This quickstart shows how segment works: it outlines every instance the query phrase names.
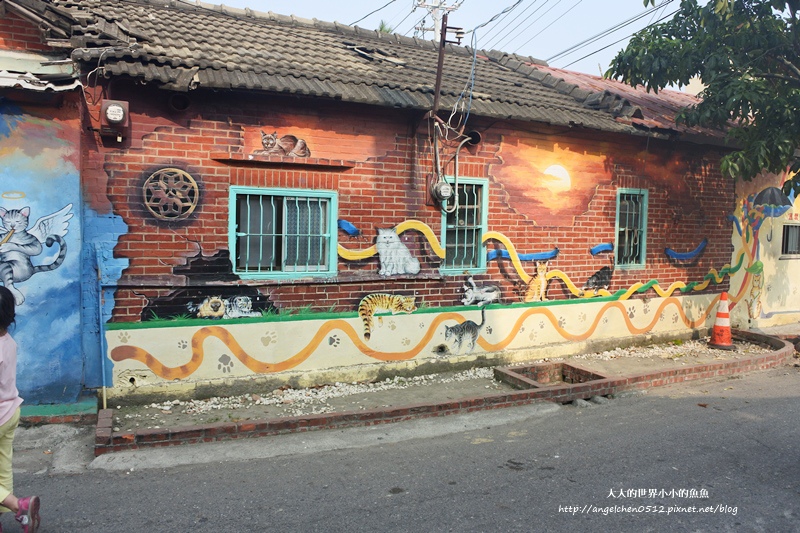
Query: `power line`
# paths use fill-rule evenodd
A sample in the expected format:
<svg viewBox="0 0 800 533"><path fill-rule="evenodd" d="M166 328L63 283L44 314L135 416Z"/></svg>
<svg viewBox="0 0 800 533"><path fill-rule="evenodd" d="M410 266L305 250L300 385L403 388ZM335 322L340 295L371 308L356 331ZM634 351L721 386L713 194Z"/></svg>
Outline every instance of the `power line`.
<svg viewBox="0 0 800 533"><path fill-rule="evenodd" d="M675 0L664 0L661 4L647 9L641 13L623 21L618 23L613 26L578 43L566 49L561 51L546 59L547 62L558 59L569 54L621 29L646 16L651 13L655 15L658 10L663 8ZM653 23L652 18L648 25Z"/></svg>
<svg viewBox="0 0 800 533"><path fill-rule="evenodd" d="M380 11L387 7L393 3L398 0L390 0L390 1L381 7L369 13L363 17L350 24L350 26L353 26L359 22Z"/></svg>
<svg viewBox="0 0 800 533"><path fill-rule="evenodd" d="M628 39L640 31L641 31L671 17L680 11L680 9L678 9L657 20L656 22L647 26L641 30L639 30L608 45L594 51L568 64L561 68L565 69L578 62L604 50L619 43Z"/></svg>
<svg viewBox="0 0 800 533"><path fill-rule="evenodd" d="M526 45L532 40L534 39L549 28L559 20L562 18L583 1L584 0L578 0L576 3L562 14L552 21L546 26L541 30L526 41L515 50L515 53L520 49Z"/></svg>
<svg viewBox="0 0 800 533"><path fill-rule="evenodd" d="M501 26L500 27L500 23L511 13L507 13L497 21L493 27L487 31L484 37L488 39L490 34L503 31L516 20L537 4L538 0L533 0L527 7L517 14L517 17L508 21L505 25Z"/></svg>
<svg viewBox="0 0 800 533"><path fill-rule="evenodd" d="M496 43L502 42L508 35L510 33L517 29L520 25L526 22L543 8L546 7L550 0L544 0L544 3L538 6L533 12L529 14L525 17L515 26L511 30L501 35L496 35L488 44L487 42L486 48L490 48ZM512 20L507 25L503 27L504 31L509 25L516 20ZM535 2L531 7L537 3Z"/></svg>
<svg viewBox="0 0 800 533"><path fill-rule="evenodd" d="M506 33L498 42L498 48L500 45L500 43L505 42L510 34L520 26L523 23L532 17L536 12L534 12L516 26L511 31ZM548 9L542 14L542 18L546 15L561 3L562 0L557 0L557 2ZM523 33L540 20L541 18L534 20L522 29L519 33ZM540 7L545 7L549 2L549 0L546 0L545 4Z"/></svg>

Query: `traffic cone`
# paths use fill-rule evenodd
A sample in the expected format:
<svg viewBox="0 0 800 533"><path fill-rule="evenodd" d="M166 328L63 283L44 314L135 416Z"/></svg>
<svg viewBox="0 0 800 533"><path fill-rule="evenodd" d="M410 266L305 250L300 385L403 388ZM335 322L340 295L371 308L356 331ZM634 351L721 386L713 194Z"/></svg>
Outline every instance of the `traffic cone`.
<svg viewBox="0 0 800 533"><path fill-rule="evenodd" d="M731 350L735 349L732 339L728 301L728 296L727 292L722 292L720 298L715 321L708 346L712 348Z"/></svg>

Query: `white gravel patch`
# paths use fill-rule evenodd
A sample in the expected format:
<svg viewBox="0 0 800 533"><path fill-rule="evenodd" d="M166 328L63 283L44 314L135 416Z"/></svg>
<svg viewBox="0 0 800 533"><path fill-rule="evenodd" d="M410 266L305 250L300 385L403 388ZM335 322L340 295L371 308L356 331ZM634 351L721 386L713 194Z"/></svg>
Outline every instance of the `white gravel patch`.
<svg viewBox="0 0 800 533"><path fill-rule="evenodd" d="M176 415L209 419L216 412L230 419L248 417L245 413L238 415L232 414L238 410L274 408L280 410L280 416L300 416L336 412L336 407L330 404L332 400L365 394L471 380L485 380L487 389L500 387L500 382L494 380L493 368L473 368L462 372L405 377L388 378L379 382L367 383L358 382L342 383L302 389L282 388L269 392L191 400L173 400L130 408L117 407L114 432L124 428L130 431L141 428L158 428L171 423L167 420ZM735 340L735 351L709 348L707 339L676 341L648 346L622 348L562 358L538 359L530 363L584 360L608 361L627 358L684 360L700 356L709 356L719 359L766 353L771 349L756 344ZM353 401L353 409L367 409Z"/></svg>
<svg viewBox="0 0 800 533"><path fill-rule="evenodd" d="M600 360L612 360L622 358L652 358L675 359L683 357L697 357L702 355L724 357L747 355L755 355L771 351L771 349L760 345L744 341L734 340L735 350L725 350L708 347L709 338L695 340L677 341L655 345L636 347L621 348L600 352L573 356L569 359Z"/></svg>
<svg viewBox="0 0 800 533"><path fill-rule="evenodd" d="M493 368L474 368L451 374L433 374L410 377L396 377L370 383L336 383L319 387L300 389L278 389L266 394L253 393L235 396L187 400L170 400L134 408L132 413L123 413L130 408L116 407L121 416L116 416L114 431L120 431L120 426L126 426L129 431L139 428L159 429L161 425L152 425L159 423L164 417L176 413L187 415L204 415L218 411L228 411L253 408L260 406L273 406L285 408L284 415L293 416L330 413L336 408L328 403L331 399L385 391L396 390L435 384L459 382L470 380L487 380L490 384L487 389L500 382L494 381Z"/></svg>

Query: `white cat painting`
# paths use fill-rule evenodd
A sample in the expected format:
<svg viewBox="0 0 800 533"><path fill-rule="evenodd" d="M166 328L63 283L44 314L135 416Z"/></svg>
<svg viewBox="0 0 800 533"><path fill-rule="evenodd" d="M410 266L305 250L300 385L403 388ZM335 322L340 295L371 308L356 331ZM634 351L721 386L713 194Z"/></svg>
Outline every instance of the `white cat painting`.
<svg viewBox="0 0 800 533"><path fill-rule="evenodd" d="M379 274L382 276L388 276L408 274L418 274L420 271L420 263L418 259L414 258L409 250L400 239L394 228L377 228L378 234L376 241L376 246L380 261L380 267Z"/></svg>

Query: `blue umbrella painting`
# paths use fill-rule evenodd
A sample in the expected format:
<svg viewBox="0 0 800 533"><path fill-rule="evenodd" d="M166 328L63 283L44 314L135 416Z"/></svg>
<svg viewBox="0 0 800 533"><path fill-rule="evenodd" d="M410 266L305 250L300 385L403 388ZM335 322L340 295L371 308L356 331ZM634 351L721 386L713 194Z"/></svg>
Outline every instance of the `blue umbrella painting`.
<svg viewBox="0 0 800 533"><path fill-rule="evenodd" d="M753 200L753 207L757 210L763 213L765 217L775 218L782 215L792 207L792 202L778 187L767 187L758 193ZM770 231L767 237L768 242L772 240L772 222L770 222Z"/></svg>

